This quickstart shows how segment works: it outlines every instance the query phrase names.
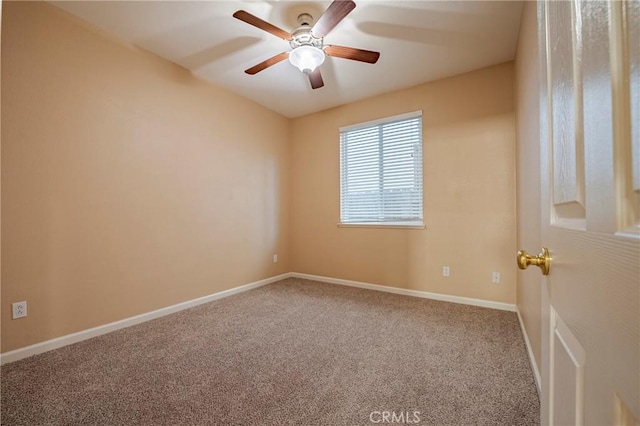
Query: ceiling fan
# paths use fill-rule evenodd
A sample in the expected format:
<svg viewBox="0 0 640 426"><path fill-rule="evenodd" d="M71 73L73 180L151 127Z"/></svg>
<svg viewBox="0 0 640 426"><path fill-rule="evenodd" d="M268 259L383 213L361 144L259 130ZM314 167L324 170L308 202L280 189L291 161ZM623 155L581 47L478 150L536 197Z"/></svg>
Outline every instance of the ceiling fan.
<svg viewBox="0 0 640 426"><path fill-rule="evenodd" d="M324 37L355 8L356 4L350 0L334 0L312 27L313 17L309 14L303 13L298 16L299 27L295 29L290 33L267 22L243 10L239 10L233 14L234 17L289 42L291 50L276 55L246 70L247 74L253 75L288 58L291 63L308 76L312 88L316 89L324 86L322 76L318 67L325 61L325 55L375 64L380 56L379 52L334 45L324 45Z"/></svg>

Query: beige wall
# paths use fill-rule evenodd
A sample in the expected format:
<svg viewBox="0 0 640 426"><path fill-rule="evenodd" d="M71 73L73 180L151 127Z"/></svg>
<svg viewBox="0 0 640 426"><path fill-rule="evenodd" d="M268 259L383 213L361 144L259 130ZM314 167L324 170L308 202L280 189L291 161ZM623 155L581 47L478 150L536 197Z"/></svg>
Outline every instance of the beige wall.
<svg viewBox="0 0 640 426"><path fill-rule="evenodd" d="M500 65L373 98L295 119L292 123L293 228L292 233L293 271L298 272L515 304L516 292L515 153L514 76L513 62ZM420 109L423 110L424 200L426 230L337 227L339 216L339 127ZM492 271L502 273L501 284L492 284ZM451 266L451 277L441 277L443 265Z"/></svg>
<svg viewBox="0 0 640 426"><path fill-rule="evenodd" d="M5 2L3 8L2 49L2 352L7 351L202 296L291 270L289 247L290 174L289 120L234 94L195 79L188 71L150 54L119 43L91 29L45 3ZM11 321L10 302L27 300L29 317ZM279 253L280 263L272 264L273 253Z"/></svg>
<svg viewBox="0 0 640 426"><path fill-rule="evenodd" d="M541 249L540 229L541 217L540 195L539 108L539 78L536 6L536 2L525 2L523 12L516 61L516 75L517 173L518 247L536 255ZM528 271L518 271L517 305L522 317L537 365L541 366L541 278L539 274Z"/></svg>

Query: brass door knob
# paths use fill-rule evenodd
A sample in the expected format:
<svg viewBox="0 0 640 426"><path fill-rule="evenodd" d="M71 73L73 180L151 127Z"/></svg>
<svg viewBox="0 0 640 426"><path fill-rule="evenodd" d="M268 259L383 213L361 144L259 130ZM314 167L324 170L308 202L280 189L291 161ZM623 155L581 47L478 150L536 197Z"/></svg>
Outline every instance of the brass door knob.
<svg viewBox="0 0 640 426"><path fill-rule="evenodd" d="M540 267L543 275L549 275L551 259L548 248L543 247L542 251L539 255L535 256L530 255L523 250L519 250L517 254L517 263L519 268L523 270L527 269L529 265L534 265Z"/></svg>

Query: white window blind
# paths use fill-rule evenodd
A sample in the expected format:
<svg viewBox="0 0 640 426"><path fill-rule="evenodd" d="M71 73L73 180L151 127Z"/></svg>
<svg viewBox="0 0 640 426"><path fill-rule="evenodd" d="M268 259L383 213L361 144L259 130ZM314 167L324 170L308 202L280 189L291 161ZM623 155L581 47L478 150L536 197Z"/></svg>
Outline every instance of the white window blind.
<svg viewBox="0 0 640 426"><path fill-rule="evenodd" d="M341 224L422 225L423 219L422 127L421 111L361 124L340 128L341 196Z"/></svg>

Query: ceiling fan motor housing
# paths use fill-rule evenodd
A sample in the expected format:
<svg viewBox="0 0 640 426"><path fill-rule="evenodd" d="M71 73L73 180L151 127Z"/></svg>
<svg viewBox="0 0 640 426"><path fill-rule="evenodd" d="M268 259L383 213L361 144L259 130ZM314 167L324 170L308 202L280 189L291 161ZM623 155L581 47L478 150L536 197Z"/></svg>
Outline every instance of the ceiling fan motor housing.
<svg viewBox="0 0 640 426"><path fill-rule="evenodd" d="M292 49L302 46L310 46L322 49L323 45L323 38L315 38L311 33L313 18L309 13L303 13L298 16L298 21L301 26L293 30L291 34L292 38L290 41L290 45Z"/></svg>

